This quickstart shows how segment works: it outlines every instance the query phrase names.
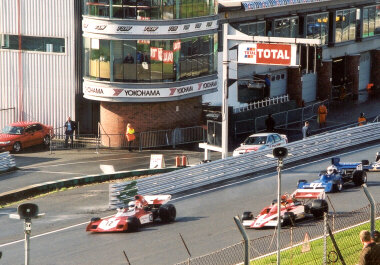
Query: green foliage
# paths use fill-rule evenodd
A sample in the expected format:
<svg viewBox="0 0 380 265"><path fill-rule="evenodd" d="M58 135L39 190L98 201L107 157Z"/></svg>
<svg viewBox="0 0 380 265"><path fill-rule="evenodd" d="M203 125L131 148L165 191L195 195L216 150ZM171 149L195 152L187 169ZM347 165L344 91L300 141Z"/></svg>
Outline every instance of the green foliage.
<svg viewBox="0 0 380 265"><path fill-rule="evenodd" d="M117 197L119 200L123 201L126 206L129 202L134 200L134 196L138 194L138 192L137 181L131 181L131 182L127 184Z"/></svg>

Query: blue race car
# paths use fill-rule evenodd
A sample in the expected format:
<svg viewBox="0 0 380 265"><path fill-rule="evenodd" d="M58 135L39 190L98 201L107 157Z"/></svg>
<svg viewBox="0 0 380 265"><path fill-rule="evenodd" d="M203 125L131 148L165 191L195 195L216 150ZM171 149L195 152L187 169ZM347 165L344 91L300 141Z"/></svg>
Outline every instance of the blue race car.
<svg viewBox="0 0 380 265"><path fill-rule="evenodd" d="M328 167L326 172L321 172L319 179L309 183L305 180L300 180L299 179L297 189L311 188L318 189L320 188L325 190L325 192L339 192L343 189L343 185L347 183L353 183L355 186L359 186L367 182L367 176L365 170L363 167L363 162L357 163L340 163L340 158L332 158L332 164Z"/></svg>

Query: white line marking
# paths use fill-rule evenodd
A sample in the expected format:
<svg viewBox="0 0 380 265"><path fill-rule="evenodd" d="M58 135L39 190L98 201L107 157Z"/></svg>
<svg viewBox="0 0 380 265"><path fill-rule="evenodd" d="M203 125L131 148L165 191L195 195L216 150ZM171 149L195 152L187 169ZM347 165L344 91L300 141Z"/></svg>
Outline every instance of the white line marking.
<svg viewBox="0 0 380 265"><path fill-rule="evenodd" d="M84 176L84 174L82 173L65 172L57 172L51 171L35 170L21 170L24 172L37 172L48 173L59 174L74 175Z"/></svg>
<svg viewBox="0 0 380 265"><path fill-rule="evenodd" d="M238 184L253 180L253 179L247 179L245 180L244 180L232 183L214 188L203 191L197 192L180 197L174 199L171 201L174 201L188 197L204 193L210 191L211 191ZM87 222L86 222L78 224L59 229L48 232L38 235L31 237L31 239L36 238L66 230L79 226L89 223ZM287 171L293 169L294 169L307 165L326 160L330 159L333 157L337 157L335 156L332 156L325 158L318 160L317 160L296 166L288 168L282 171ZM345 153L340 154L339 156L347 155L352 153L369 149L379 146L378 144L377 146L373 146L364 148L363 149L359 149ZM19 240L7 243L0 245L0 247L2 247L15 244L17 243L24 242L24 239L20 240ZM275 172L273 173L267 173L267 174L256 177L254 180L259 179L260 179L271 174L276 174ZM104 217L102 218L106 218L108 217Z"/></svg>

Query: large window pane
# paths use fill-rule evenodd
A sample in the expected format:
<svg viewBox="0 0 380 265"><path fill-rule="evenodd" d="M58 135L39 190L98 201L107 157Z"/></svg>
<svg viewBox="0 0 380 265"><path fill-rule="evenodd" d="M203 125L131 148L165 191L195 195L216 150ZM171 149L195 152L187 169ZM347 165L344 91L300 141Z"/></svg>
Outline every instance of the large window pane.
<svg viewBox="0 0 380 265"><path fill-rule="evenodd" d="M151 11L151 1L149 0L137 0L137 20L150 20L151 18L150 9Z"/></svg>
<svg viewBox="0 0 380 265"><path fill-rule="evenodd" d="M335 42L340 42L342 41L343 29L342 31L343 25L343 11L337 11L336 16L336 31Z"/></svg>
<svg viewBox="0 0 380 265"><path fill-rule="evenodd" d="M124 57L123 64L124 74L123 76L125 81L136 81L136 65L137 61L136 54L136 41L132 40L130 41L123 41L123 51Z"/></svg>
<svg viewBox="0 0 380 265"><path fill-rule="evenodd" d="M123 63L124 59L123 46L123 41L118 41L114 40L116 41L111 41L112 49L113 53L112 57L113 67L113 77L114 81L118 82L122 82L124 78L123 77Z"/></svg>
<svg viewBox="0 0 380 265"><path fill-rule="evenodd" d="M163 72L162 79L165 81L171 81L175 80L174 63L174 62L173 41L162 41L163 52L162 56L163 68Z"/></svg>
<svg viewBox="0 0 380 265"><path fill-rule="evenodd" d="M150 81L150 74L151 70L150 59L150 41L144 40L138 40L137 43L136 59L137 65L137 80L142 82L145 81L145 82Z"/></svg>
<svg viewBox="0 0 380 265"><path fill-rule="evenodd" d="M163 19L166 20L170 20L174 18L173 12L174 12L173 4L173 0L163 0Z"/></svg>
<svg viewBox="0 0 380 265"><path fill-rule="evenodd" d="M109 17L109 11L110 5L109 0L85 0L84 11L86 15L96 16L105 17Z"/></svg>
<svg viewBox="0 0 380 265"><path fill-rule="evenodd" d="M162 75L163 69L162 71L163 63L163 51L162 42L160 41L151 41L150 50L151 70L151 82L163 80L162 79Z"/></svg>
<svg viewBox="0 0 380 265"><path fill-rule="evenodd" d="M151 0L151 19L155 20L162 19L162 5L161 0Z"/></svg>
<svg viewBox="0 0 380 265"><path fill-rule="evenodd" d="M375 34L380 34L380 5L378 5L374 8L376 8L375 17Z"/></svg>
<svg viewBox="0 0 380 265"><path fill-rule="evenodd" d="M91 76L90 73L90 55L91 43L91 39L89 38L85 38L83 39L84 45L84 76Z"/></svg>

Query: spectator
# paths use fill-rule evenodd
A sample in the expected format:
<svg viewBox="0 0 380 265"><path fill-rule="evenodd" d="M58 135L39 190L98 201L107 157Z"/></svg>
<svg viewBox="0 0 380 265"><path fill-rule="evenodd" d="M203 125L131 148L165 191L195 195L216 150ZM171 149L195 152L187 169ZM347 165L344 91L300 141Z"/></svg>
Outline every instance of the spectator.
<svg viewBox="0 0 380 265"><path fill-rule="evenodd" d="M268 74L266 74L264 78L264 85L265 83L264 92L264 98L268 98L270 95L270 91L271 83L270 78Z"/></svg>
<svg viewBox="0 0 380 265"><path fill-rule="evenodd" d="M363 245L362 251L361 251L358 265L378 265L380 261L380 245L378 245L374 242L372 241L370 232L367 230L362 230L359 234L360 240Z"/></svg>
<svg viewBox="0 0 380 265"><path fill-rule="evenodd" d="M372 239L376 244L380 244L380 232L376 230L375 230L372 235Z"/></svg>
<svg viewBox="0 0 380 265"><path fill-rule="evenodd" d="M302 127L302 131L303 139L306 139L306 137L310 136L310 132L309 123L308 121L305 121L305 124L303 128Z"/></svg>
<svg viewBox="0 0 380 265"><path fill-rule="evenodd" d="M328 112L326 106L322 103L318 108L317 122L319 123L319 128L325 127L326 123L326 117Z"/></svg>
<svg viewBox="0 0 380 265"><path fill-rule="evenodd" d="M266 120L265 121L266 128L268 132L274 132L275 125L275 121L273 117L272 118L272 114L268 114L268 116Z"/></svg>
<svg viewBox="0 0 380 265"><path fill-rule="evenodd" d="M360 115L358 119L358 126L361 126L366 124L367 123L367 119L365 118L364 113L360 113Z"/></svg>
<svg viewBox="0 0 380 265"><path fill-rule="evenodd" d="M128 144L128 148L129 152L132 152L132 143L135 139L135 131L131 124L129 122L127 125L126 132L126 136Z"/></svg>
<svg viewBox="0 0 380 265"><path fill-rule="evenodd" d="M134 62L134 58L130 55L132 54L128 53L123 62L129 64L133 64Z"/></svg>
<svg viewBox="0 0 380 265"><path fill-rule="evenodd" d="M68 142L69 138L71 139L70 146L73 147L73 136L74 132L76 129L76 122L71 120L71 119L70 115L64 125L65 131L65 148L69 147L68 146Z"/></svg>

